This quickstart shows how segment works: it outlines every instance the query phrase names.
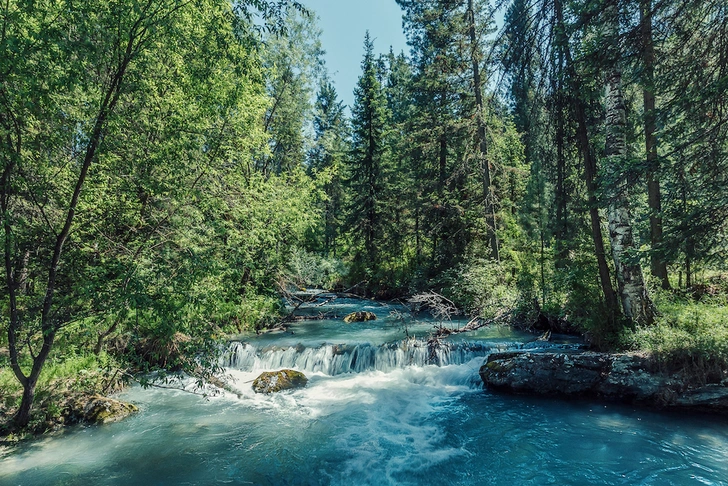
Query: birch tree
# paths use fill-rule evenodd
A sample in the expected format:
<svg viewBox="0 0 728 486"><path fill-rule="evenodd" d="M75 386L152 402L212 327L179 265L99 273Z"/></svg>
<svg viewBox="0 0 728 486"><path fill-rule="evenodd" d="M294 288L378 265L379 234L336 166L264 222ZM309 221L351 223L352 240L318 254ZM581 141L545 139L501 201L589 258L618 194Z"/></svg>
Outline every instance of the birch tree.
<svg viewBox="0 0 728 486"><path fill-rule="evenodd" d="M605 191L608 202L607 215L612 254L623 312L626 317L640 323L650 323L653 319L653 306L646 289L639 260L636 254L631 220L627 177L625 175L627 151L627 123L625 102L622 86L622 73L620 67L619 17L617 0L608 0L604 11L606 19L605 24L604 51L610 64L606 74L605 121L606 135L604 169L610 179L610 183L606 185Z"/></svg>

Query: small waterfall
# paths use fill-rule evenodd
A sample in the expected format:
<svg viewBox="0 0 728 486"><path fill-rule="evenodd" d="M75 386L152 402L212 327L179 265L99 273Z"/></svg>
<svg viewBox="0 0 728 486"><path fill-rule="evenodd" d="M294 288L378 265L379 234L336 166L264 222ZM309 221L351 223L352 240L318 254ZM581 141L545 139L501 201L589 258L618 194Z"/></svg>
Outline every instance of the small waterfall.
<svg viewBox="0 0 728 486"><path fill-rule="evenodd" d="M347 373L358 373L366 371L389 371L406 367L432 365L443 366L464 364L476 358L485 356L491 352L513 348L513 343L494 343L472 342L450 343L433 346L424 341L411 339L375 346L368 343L360 344L324 344L318 347L308 347L301 345L285 347L270 346L259 348L249 343L232 342L223 360L223 366L244 371L250 371L291 368L309 372L319 372L331 376Z"/></svg>

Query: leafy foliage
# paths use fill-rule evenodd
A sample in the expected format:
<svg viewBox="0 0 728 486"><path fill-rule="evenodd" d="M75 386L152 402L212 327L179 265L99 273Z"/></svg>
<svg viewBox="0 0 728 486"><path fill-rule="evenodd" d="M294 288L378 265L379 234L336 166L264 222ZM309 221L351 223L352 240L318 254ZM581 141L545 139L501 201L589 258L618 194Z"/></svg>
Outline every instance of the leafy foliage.
<svg viewBox="0 0 728 486"><path fill-rule="evenodd" d="M264 151L267 139L261 122L268 104L257 42L247 15L249 3L231 4L214 0L111 3L99 0L87 2L6 2L3 6L2 61L2 170L1 191L5 271L3 307L11 367L23 388L23 400L15 419L18 426L26 425L41 371L57 343L67 352L67 331L83 324L82 346L100 353L105 340L122 335L151 365L199 367L192 360L169 362L145 351L176 349L188 357L210 348L219 328L234 320L243 328L239 315L251 308L247 296L256 302L273 288L275 270L282 267L292 244L301 240L317 213L309 204L317 190L300 166L270 178L254 171L253 154ZM284 3L254 2L267 15L283 15Z"/></svg>
<svg viewBox="0 0 728 486"><path fill-rule="evenodd" d="M368 34L350 119L325 71L316 20L296 1L146 0L59 2L9 0L0 5L0 202L4 264L0 384L15 390L2 400L5 414L17 407L16 424L28 424L36 387L45 403L53 377L123 363L141 369L184 369L206 378L216 371L216 342L227 333L257 329L273 321L281 305L276 291L287 286L360 289L376 296L434 295L489 320L507 315L575 325L598 346L649 350L669 363L687 363L711 372L727 368L724 304L719 297L690 300L714 287L704 273L725 272L728 153L726 114L728 11L722 1L599 0L594 2L515 0L491 6L483 0L399 0L411 53L377 55ZM653 276L674 293L657 293L658 321L650 327L621 318L613 280L622 298L649 258ZM493 35L494 7L507 8L502 33ZM614 237L631 231L630 245ZM648 303L646 286L641 287L642 302ZM604 235L605 216L613 231Z"/></svg>

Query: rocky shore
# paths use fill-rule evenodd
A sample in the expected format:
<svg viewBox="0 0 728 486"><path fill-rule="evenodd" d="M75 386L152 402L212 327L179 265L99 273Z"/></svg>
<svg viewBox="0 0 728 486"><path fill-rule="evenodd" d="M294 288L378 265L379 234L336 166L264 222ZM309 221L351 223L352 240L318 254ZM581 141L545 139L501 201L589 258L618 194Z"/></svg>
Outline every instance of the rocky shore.
<svg viewBox="0 0 728 486"><path fill-rule="evenodd" d="M493 353L489 355L480 370L480 375L487 388L522 394L574 397L589 397L624 403L645 405L659 409L680 410L726 414L728 410L728 376L707 384L685 373L667 373L651 357L639 354L612 354L582 351L548 349Z"/></svg>

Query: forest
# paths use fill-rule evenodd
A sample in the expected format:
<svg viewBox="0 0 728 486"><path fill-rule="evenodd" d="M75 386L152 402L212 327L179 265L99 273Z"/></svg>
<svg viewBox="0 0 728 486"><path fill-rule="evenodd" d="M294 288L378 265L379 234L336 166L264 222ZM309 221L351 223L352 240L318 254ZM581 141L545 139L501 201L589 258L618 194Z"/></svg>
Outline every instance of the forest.
<svg viewBox="0 0 728 486"><path fill-rule="evenodd" d="M277 326L287 313L280 296L297 289L318 288L389 300L433 291L466 314L492 324L579 334L597 349L645 351L698 374L728 370L728 9L724 0L400 0L409 52L396 52L362 38L361 67L352 107L345 106L327 72L316 15L301 1L245 0L5 0L0 7L0 200L3 258L0 349L0 415L3 433L28 427L42 430L58 411L52 406L61 389L111 390L115 379L156 370L187 371L204 380L215 376L220 345L231 334Z"/></svg>

